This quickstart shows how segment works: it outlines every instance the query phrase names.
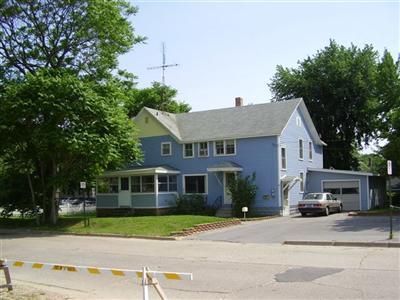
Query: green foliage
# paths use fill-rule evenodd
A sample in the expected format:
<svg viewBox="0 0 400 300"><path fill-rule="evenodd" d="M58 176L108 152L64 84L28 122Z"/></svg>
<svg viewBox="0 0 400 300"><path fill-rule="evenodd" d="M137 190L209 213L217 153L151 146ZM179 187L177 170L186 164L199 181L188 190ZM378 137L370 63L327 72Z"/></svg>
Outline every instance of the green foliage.
<svg viewBox="0 0 400 300"><path fill-rule="evenodd" d="M254 172L251 176L241 177L240 175L231 181L228 187L232 198L233 210L235 217L242 217L243 215L242 211L242 207L246 207L250 208L251 204L255 201L256 194L258 187L254 183L256 176Z"/></svg>
<svg viewBox="0 0 400 300"><path fill-rule="evenodd" d="M68 68L78 74L91 76L95 78L103 78L109 75L111 70L116 68L118 55L128 52L135 43L142 42L144 38L136 35L128 17L136 13L137 9L124 0L109 0L105 1L91 0L2 0L0 4L0 58L8 73L12 77L33 73L42 68L64 69Z"/></svg>
<svg viewBox="0 0 400 300"><path fill-rule="evenodd" d="M23 80L9 83L0 97L0 138L2 142L0 146L0 151L3 155L5 165L12 167L15 171L26 176L30 175L32 179L34 194L33 198L41 199L40 205L44 210L46 217L51 217L55 223L55 190L66 188L70 185L85 179L89 181L106 169L119 167L125 162L131 162L141 157L134 124L129 120L120 99L122 92L119 87L111 82L100 84L90 81L81 80L75 75L68 72L41 70L34 75L28 74Z"/></svg>
<svg viewBox="0 0 400 300"><path fill-rule="evenodd" d="M128 111L128 115L131 117L135 117L144 106L156 109L173 113L180 113L189 112L191 108L187 103L177 101L175 98L177 94L177 90L170 87L171 86L166 86L158 82L153 82L152 86L148 88L140 89L132 88L132 84L128 83L126 91L127 95L126 107ZM125 82L125 86L127 83Z"/></svg>
<svg viewBox="0 0 400 300"><path fill-rule="evenodd" d="M359 163L359 170L365 172L370 172L374 174L386 175L386 161L384 157L380 154L364 154L356 153L355 156L358 159Z"/></svg>
<svg viewBox="0 0 400 300"><path fill-rule="evenodd" d="M213 215L216 211L207 206L206 199L204 195L198 194L188 194L186 195L181 195L177 198L176 203L176 213L181 214L205 215Z"/></svg>
<svg viewBox="0 0 400 300"><path fill-rule="evenodd" d="M275 101L286 100L295 97L302 97L308 108L317 130L328 146L324 148L324 167L334 167L340 169L358 169L358 162L353 150L361 146L362 142L368 143L371 137L377 136L381 121L379 117L380 104L386 100L384 94L378 92L378 81L382 87L393 84L393 77L382 77L382 72L378 71L378 54L371 46L367 45L361 49L353 45L348 48L339 45L334 41L330 41L330 45L317 52L313 57L309 57L299 63L297 68L291 69L278 66L277 71L270 85ZM386 86L381 91L387 90Z"/></svg>

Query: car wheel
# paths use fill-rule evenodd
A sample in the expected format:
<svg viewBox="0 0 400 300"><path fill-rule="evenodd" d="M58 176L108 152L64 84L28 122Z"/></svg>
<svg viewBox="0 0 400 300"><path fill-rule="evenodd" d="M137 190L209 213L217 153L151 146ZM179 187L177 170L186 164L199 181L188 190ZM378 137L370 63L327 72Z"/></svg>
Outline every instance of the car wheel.
<svg viewBox="0 0 400 300"><path fill-rule="evenodd" d="M329 213L329 207L326 207L325 210L325 216L329 216L330 211Z"/></svg>
<svg viewBox="0 0 400 300"><path fill-rule="evenodd" d="M301 213L301 216L304 217L306 216L306 213Z"/></svg>

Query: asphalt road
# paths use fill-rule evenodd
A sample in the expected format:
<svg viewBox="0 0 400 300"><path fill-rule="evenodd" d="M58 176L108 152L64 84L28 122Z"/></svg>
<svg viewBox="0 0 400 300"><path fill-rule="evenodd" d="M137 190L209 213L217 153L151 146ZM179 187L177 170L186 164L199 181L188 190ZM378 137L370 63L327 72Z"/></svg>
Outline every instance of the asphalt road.
<svg viewBox="0 0 400 300"><path fill-rule="evenodd" d="M399 250L392 248L362 248L340 247L292 246L266 244L252 244L189 240L173 241L162 241L114 238L63 236L42 236L2 235L1 240L2 256L7 258L65 264L135 269L145 266L158 270L192 272L194 276L194 281L162 281L161 283L167 296L171 299L356 299L400 299L400 271ZM56 293L72 299L142 299L141 288L139 279L102 275L91 275L84 273L71 273L59 271L10 268L15 285L28 285L52 293ZM150 299L159 299L151 290Z"/></svg>
<svg viewBox="0 0 400 300"><path fill-rule="evenodd" d="M288 217L281 217L262 221L248 222L241 225L213 231L206 232L188 237L188 239L223 241L246 243L281 243L286 240L337 241L362 241L364 242L383 241L387 242L389 235L389 218L380 216L374 217L349 217L346 212L339 214L333 214L328 216ZM393 217L394 231L394 237L393 241L399 242L400 224L400 216Z"/></svg>

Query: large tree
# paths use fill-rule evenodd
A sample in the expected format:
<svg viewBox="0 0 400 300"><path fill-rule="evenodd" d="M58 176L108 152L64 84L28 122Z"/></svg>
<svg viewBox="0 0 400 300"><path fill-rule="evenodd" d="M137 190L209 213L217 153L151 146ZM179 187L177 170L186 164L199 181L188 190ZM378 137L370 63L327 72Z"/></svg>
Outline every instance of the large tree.
<svg viewBox="0 0 400 300"><path fill-rule="evenodd" d="M286 68L278 65L276 73L269 85L275 101L285 100L296 97L302 97L307 105L315 125L322 138L328 145L324 150L324 167L332 167L340 169L358 169L357 159L353 154L355 148L359 148L364 143L368 143L377 132L379 120L378 116L379 104L382 100L381 96L377 93L376 85L378 58L378 54L371 46L367 45L361 49L353 45L347 48L339 45L333 40L328 46L314 55L299 62L297 68Z"/></svg>
<svg viewBox="0 0 400 300"><path fill-rule="evenodd" d="M118 0L0 0L0 64L9 77L13 77L33 73L42 68L63 69L67 68L82 75L89 75L94 78L103 78L116 68L118 55L125 53L136 43L142 41L142 37L135 35L132 25L128 20L129 16L136 13L136 8L130 5L127 1Z"/></svg>
<svg viewBox="0 0 400 300"><path fill-rule="evenodd" d="M378 109L378 114L380 122L379 132L381 138L386 139L387 143L383 148L381 152L386 159L394 161L399 169L400 165L400 88L400 61L395 62L389 52L385 51L381 61L378 66L377 91L379 96L382 100Z"/></svg>
<svg viewBox="0 0 400 300"><path fill-rule="evenodd" d="M5 164L26 178L31 192L32 205L39 205L44 211L45 219L55 223L57 219L57 213L55 200L57 190L61 190L81 180L88 180L108 168L116 168L128 161L133 161L141 157L133 123L128 117L121 100L124 96L121 89L112 83L99 84L92 81L83 80L67 71L59 72L43 70L28 75L22 80L8 84L0 97L0 138L1 142L0 149Z"/></svg>

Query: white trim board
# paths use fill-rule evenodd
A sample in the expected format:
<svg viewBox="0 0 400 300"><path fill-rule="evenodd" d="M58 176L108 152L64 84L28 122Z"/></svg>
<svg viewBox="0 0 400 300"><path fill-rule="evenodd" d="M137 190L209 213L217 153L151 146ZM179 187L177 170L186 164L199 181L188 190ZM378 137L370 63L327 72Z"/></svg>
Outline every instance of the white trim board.
<svg viewBox="0 0 400 300"><path fill-rule="evenodd" d="M354 171L346 170L327 169L312 168L308 168L308 171L319 172L330 173L345 174L363 176L373 176L373 174L371 173Z"/></svg>

